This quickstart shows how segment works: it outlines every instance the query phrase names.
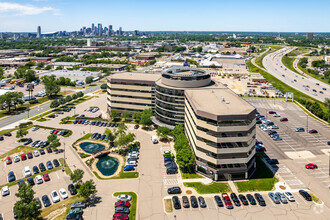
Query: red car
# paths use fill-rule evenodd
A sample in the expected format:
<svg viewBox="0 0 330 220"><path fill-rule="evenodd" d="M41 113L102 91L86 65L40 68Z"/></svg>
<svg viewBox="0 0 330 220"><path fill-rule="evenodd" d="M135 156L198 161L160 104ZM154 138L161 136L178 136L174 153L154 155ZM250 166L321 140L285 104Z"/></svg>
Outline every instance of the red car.
<svg viewBox="0 0 330 220"><path fill-rule="evenodd" d="M120 213L115 213L113 216L113 220L128 220L129 218L128 214Z"/></svg>
<svg viewBox="0 0 330 220"><path fill-rule="evenodd" d="M276 112L274 111L270 111L267 113L272 114L276 114Z"/></svg>
<svg viewBox="0 0 330 220"><path fill-rule="evenodd" d="M222 196L224 202L227 209L233 209L233 205L227 193L223 193Z"/></svg>
<svg viewBox="0 0 330 220"><path fill-rule="evenodd" d="M126 207L130 207L130 202L126 201L119 200L119 202L118 200L115 204L115 207L123 206Z"/></svg>
<svg viewBox="0 0 330 220"><path fill-rule="evenodd" d="M52 133L55 134L56 134L60 131L58 130L56 130Z"/></svg>
<svg viewBox="0 0 330 220"><path fill-rule="evenodd" d="M256 120L260 120L260 118L256 116Z"/></svg>
<svg viewBox="0 0 330 220"><path fill-rule="evenodd" d="M22 161L27 159L26 155L24 153L23 155L22 153L21 158Z"/></svg>
<svg viewBox="0 0 330 220"><path fill-rule="evenodd" d="M315 164L311 163L307 164L305 166L306 169L315 169L319 167Z"/></svg>
<svg viewBox="0 0 330 220"><path fill-rule="evenodd" d="M10 157L8 156L6 159L6 163L7 165L12 164L12 161Z"/></svg>
<svg viewBox="0 0 330 220"><path fill-rule="evenodd" d="M43 176L44 181L49 181L50 179L49 175L47 174L49 173L44 173Z"/></svg>
<svg viewBox="0 0 330 220"><path fill-rule="evenodd" d="M78 122L76 123L81 124L82 120L78 120Z"/></svg>
<svg viewBox="0 0 330 220"><path fill-rule="evenodd" d="M310 134L317 133L318 133L318 131L314 129L310 130L309 131Z"/></svg>
<svg viewBox="0 0 330 220"><path fill-rule="evenodd" d="M284 118L286 117L282 118L279 120L283 122L284 121L288 121L288 118Z"/></svg>

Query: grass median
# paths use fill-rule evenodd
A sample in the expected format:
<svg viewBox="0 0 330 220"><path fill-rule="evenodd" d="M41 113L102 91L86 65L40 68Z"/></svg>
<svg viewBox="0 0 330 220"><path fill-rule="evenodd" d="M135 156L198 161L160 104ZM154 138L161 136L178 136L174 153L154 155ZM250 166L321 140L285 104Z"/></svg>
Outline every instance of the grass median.
<svg viewBox="0 0 330 220"><path fill-rule="evenodd" d="M204 177L196 173L182 173L181 171L181 175L183 179L193 179L204 178Z"/></svg>
<svg viewBox="0 0 330 220"><path fill-rule="evenodd" d="M243 192L262 191L269 191L273 190L275 183L279 181L278 180L274 175L273 173L262 160L261 158L257 157L256 158L256 165L257 169L250 179L246 181L235 182L235 184L238 190L238 192Z"/></svg>
<svg viewBox="0 0 330 220"><path fill-rule="evenodd" d="M282 62L285 67L296 73L300 75L303 75L297 71L293 66L293 63L295 59L295 57L291 58L293 57L287 56L286 55L282 57Z"/></svg>
<svg viewBox="0 0 330 220"><path fill-rule="evenodd" d="M183 186L190 187L191 187L195 189L197 193L202 194L218 194L226 192L231 192L229 185L226 183L222 183L214 182L210 184L206 185L202 183L198 182L187 182L183 184L185 185Z"/></svg>
<svg viewBox="0 0 330 220"><path fill-rule="evenodd" d="M132 198L130 202L131 203L130 210L129 218L130 220L134 220L138 217L136 217L137 201L137 197L136 193L132 192L117 192L113 194L116 198L119 195L123 194L130 195Z"/></svg>
<svg viewBox="0 0 330 220"><path fill-rule="evenodd" d="M165 211L168 213L172 213L173 212L173 208L172 201L171 199L164 199Z"/></svg>

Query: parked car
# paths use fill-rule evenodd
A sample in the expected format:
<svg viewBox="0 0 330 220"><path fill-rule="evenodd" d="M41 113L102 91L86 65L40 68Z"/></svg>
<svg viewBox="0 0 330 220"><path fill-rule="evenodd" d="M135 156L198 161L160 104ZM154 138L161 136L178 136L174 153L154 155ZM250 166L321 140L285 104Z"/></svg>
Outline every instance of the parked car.
<svg viewBox="0 0 330 220"><path fill-rule="evenodd" d="M40 156L39 151L35 150L36 151L33 151L34 156L36 157Z"/></svg>
<svg viewBox="0 0 330 220"><path fill-rule="evenodd" d="M60 199L59 195L56 190L53 190L51 193L51 197L53 202L56 203L60 201Z"/></svg>
<svg viewBox="0 0 330 220"><path fill-rule="evenodd" d="M125 166L124 167L124 171L131 171L135 169L134 166L135 165L127 165Z"/></svg>
<svg viewBox="0 0 330 220"><path fill-rule="evenodd" d="M124 213L115 213L113 216L113 220L128 220L129 219L129 215Z"/></svg>
<svg viewBox="0 0 330 220"><path fill-rule="evenodd" d="M9 132L7 132L3 135L9 137L13 135Z"/></svg>
<svg viewBox="0 0 330 220"><path fill-rule="evenodd" d="M254 198L251 194L248 194L246 195L247 199L251 205L256 205L256 202Z"/></svg>
<svg viewBox="0 0 330 220"><path fill-rule="evenodd" d="M17 183L19 188L24 184L25 184L25 181L23 180L19 180Z"/></svg>
<svg viewBox="0 0 330 220"><path fill-rule="evenodd" d="M183 196L182 199L182 203L184 208L190 208L190 205L189 200L187 196Z"/></svg>
<svg viewBox="0 0 330 220"><path fill-rule="evenodd" d="M35 183L32 177L31 177L27 179L27 181L31 186L35 185Z"/></svg>
<svg viewBox="0 0 330 220"><path fill-rule="evenodd" d="M182 192L180 187L172 187L167 190L168 194L181 194L181 192Z"/></svg>
<svg viewBox="0 0 330 220"><path fill-rule="evenodd" d="M207 206L207 205L204 198L201 196L199 196L198 199L199 203L201 208L206 208Z"/></svg>
<svg viewBox="0 0 330 220"><path fill-rule="evenodd" d="M230 196L236 207L237 206L241 206L241 204L238 198L235 193L231 193L231 195Z"/></svg>
<svg viewBox="0 0 330 220"><path fill-rule="evenodd" d="M117 198L119 200L126 201L130 201L132 199L130 195L122 194L120 195L118 195Z"/></svg>
<svg viewBox="0 0 330 220"><path fill-rule="evenodd" d="M223 207L224 206L222 201L220 197L221 196L215 195L214 198L216 203L218 207Z"/></svg>
<svg viewBox="0 0 330 220"><path fill-rule="evenodd" d="M120 207L116 207L115 210L116 213L122 213L129 214L130 213L130 209L128 207L118 206Z"/></svg>
<svg viewBox="0 0 330 220"><path fill-rule="evenodd" d="M49 147L46 148L47 152L48 153L52 153L52 149Z"/></svg>
<svg viewBox="0 0 330 220"><path fill-rule="evenodd" d="M22 154L21 157L22 162L23 161L27 159L26 154Z"/></svg>
<svg viewBox="0 0 330 220"><path fill-rule="evenodd" d="M224 202L227 209L233 209L233 205L227 193L223 193L222 196Z"/></svg>
<svg viewBox="0 0 330 220"><path fill-rule="evenodd" d="M318 131L314 129L310 129L312 130L309 130L310 135L311 134L318 133Z"/></svg>
<svg viewBox="0 0 330 220"><path fill-rule="evenodd" d="M296 129L295 127L295 132L305 132L305 129L302 127L297 127Z"/></svg>
<svg viewBox="0 0 330 220"><path fill-rule="evenodd" d="M60 166L59 161L56 159L54 159L53 162L54 166L56 167Z"/></svg>
<svg viewBox="0 0 330 220"><path fill-rule="evenodd" d="M307 164L305 166L306 169L316 169L319 167L315 164L311 163Z"/></svg>
<svg viewBox="0 0 330 220"><path fill-rule="evenodd" d="M40 172L42 172L46 170L45 165L42 163L40 163L39 166Z"/></svg>
<svg viewBox="0 0 330 220"><path fill-rule="evenodd" d="M295 202L295 199L293 195L289 192L285 192L284 194L287 199L291 202Z"/></svg>
<svg viewBox="0 0 330 220"><path fill-rule="evenodd" d="M63 199L69 198L68 197L68 195L65 189L63 188L62 187L59 191L59 193L62 198Z"/></svg>
<svg viewBox="0 0 330 220"><path fill-rule="evenodd" d="M39 151L41 155L44 155L45 153L44 149L40 149Z"/></svg>
<svg viewBox="0 0 330 220"><path fill-rule="evenodd" d="M27 155L28 159L32 159L33 158L33 154L31 152L27 153Z"/></svg>
<svg viewBox="0 0 330 220"><path fill-rule="evenodd" d="M8 157L10 156L6 157L6 163L7 165L12 164L12 161L10 157Z"/></svg>
<svg viewBox="0 0 330 220"><path fill-rule="evenodd" d="M260 206L266 206L265 200L263 198L259 193L255 193L254 195Z"/></svg>
<svg viewBox="0 0 330 220"><path fill-rule="evenodd" d="M37 207L40 208L41 208L41 202L39 198L40 197L35 197L34 200L36 200L38 202Z"/></svg>
<svg viewBox="0 0 330 220"><path fill-rule="evenodd" d="M280 119L281 122L288 121L288 118L285 117L283 118Z"/></svg>
<svg viewBox="0 0 330 220"><path fill-rule="evenodd" d="M77 193L77 191L73 184L69 184L68 187L68 189L71 195L76 195Z"/></svg>
<svg viewBox="0 0 330 220"><path fill-rule="evenodd" d="M312 198L309 193L304 190L299 190L300 195L306 200L308 201L312 201Z"/></svg>
<svg viewBox="0 0 330 220"><path fill-rule="evenodd" d="M13 158L13 159L15 163L20 161L20 157L17 155L16 154Z"/></svg>
<svg viewBox="0 0 330 220"><path fill-rule="evenodd" d="M53 169L53 165L52 165L51 161L47 161L47 163L46 161L47 169Z"/></svg>
<svg viewBox="0 0 330 220"><path fill-rule="evenodd" d="M173 206L175 209L181 209L181 204L179 198L177 196L173 196L172 198Z"/></svg>
<svg viewBox="0 0 330 220"><path fill-rule="evenodd" d="M281 193L280 192L276 192L275 194L283 204L287 204L288 202L288 201L285 196Z"/></svg>
<svg viewBox="0 0 330 220"><path fill-rule="evenodd" d="M134 124L134 129L138 129L139 127L140 126L136 124L135 126Z"/></svg>
<svg viewBox="0 0 330 220"><path fill-rule="evenodd" d="M48 174L49 173L44 173L43 176L43 178L45 182L50 180L50 178Z"/></svg>
<svg viewBox="0 0 330 220"><path fill-rule="evenodd" d="M198 202L196 197L195 196L191 196L190 198L191 206L194 208L198 208Z"/></svg>
<svg viewBox="0 0 330 220"><path fill-rule="evenodd" d="M273 192L269 192L268 194L272 201L276 204L280 204L280 202L278 198Z"/></svg>
<svg viewBox="0 0 330 220"><path fill-rule="evenodd" d="M81 202L76 202L71 204L70 208L72 209L77 208L86 208L87 204L86 206L86 203L79 201Z"/></svg>
<svg viewBox="0 0 330 220"><path fill-rule="evenodd" d="M32 175L32 173L29 167L27 166L25 166L23 170L23 175L24 177L28 177Z"/></svg>
<svg viewBox="0 0 330 220"><path fill-rule="evenodd" d="M41 175L37 175L35 178L36 183L38 184L42 184L43 183L43 179L42 179Z"/></svg>
<svg viewBox="0 0 330 220"><path fill-rule="evenodd" d="M240 196L238 196L243 205L245 205L245 206L249 204L245 196L241 194L238 195Z"/></svg>
<svg viewBox="0 0 330 220"><path fill-rule="evenodd" d="M42 201L44 205L44 207L47 207L51 205L51 203L47 195L43 195L42 197Z"/></svg>
<svg viewBox="0 0 330 220"><path fill-rule="evenodd" d="M2 192L2 196L6 196L10 194L10 191L8 186L4 186L4 188L3 186L1 190Z"/></svg>
<svg viewBox="0 0 330 220"><path fill-rule="evenodd" d="M130 205L130 202L128 201L124 201L120 200L115 203L115 208L121 206L128 207L129 209Z"/></svg>
<svg viewBox="0 0 330 220"><path fill-rule="evenodd" d="M35 174L39 173L39 170L37 166L33 166L33 173Z"/></svg>

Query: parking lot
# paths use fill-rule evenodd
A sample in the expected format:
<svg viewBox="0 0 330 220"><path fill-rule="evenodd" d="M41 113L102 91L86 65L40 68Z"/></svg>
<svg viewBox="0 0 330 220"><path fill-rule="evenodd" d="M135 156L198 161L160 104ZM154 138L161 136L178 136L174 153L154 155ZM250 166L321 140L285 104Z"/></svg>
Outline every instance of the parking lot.
<svg viewBox="0 0 330 220"><path fill-rule="evenodd" d="M206 202L207 206L206 208L192 208L190 205L190 208L183 208L176 210L174 209L173 213L167 215L166 219L235 219L302 219L310 219L314 218L321 219L327 219L327 212L329 211L327 207L321 206L314 203L305 201L298 193L293 193L293 194L297 202L290 202L287 204L274 204L267 194L262 194L263 197L266 203L266 207L261 207L257 202L257 205L252 205L236 207L230 210L224 207L218 207L212 195L203 195ZM179 196L181 204L182 206L182 196ZM170 196L165 198L171 198Z"/></svg>

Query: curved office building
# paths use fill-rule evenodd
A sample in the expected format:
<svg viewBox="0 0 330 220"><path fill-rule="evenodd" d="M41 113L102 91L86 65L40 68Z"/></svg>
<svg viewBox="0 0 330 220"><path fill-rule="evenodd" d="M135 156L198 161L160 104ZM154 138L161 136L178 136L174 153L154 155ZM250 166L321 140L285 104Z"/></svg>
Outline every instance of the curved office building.
<svg viewBox="0 0 330 220"><path fill-rule="evenodd" d="M184 123L184 112L185 98L184 93L185 89L198 88L208 86L211 82L211 78L209 73L204 70L199 69L195 68L183 67L178 68L173 68L167 69L162 72L161 79L156 82L155 89L155 116L156 120L160 122L168 125L173 126Z"/></svg>

